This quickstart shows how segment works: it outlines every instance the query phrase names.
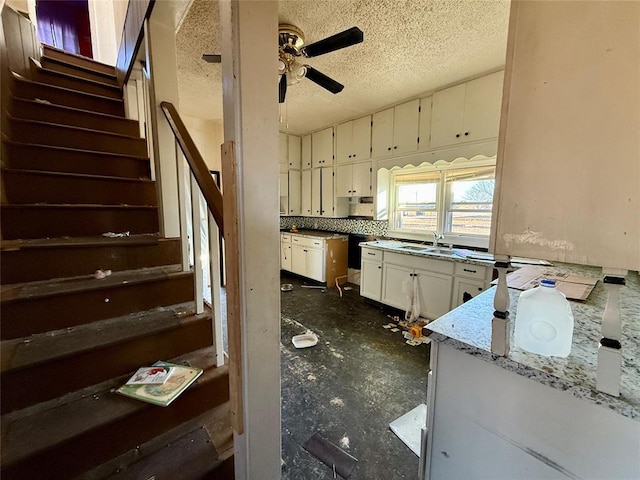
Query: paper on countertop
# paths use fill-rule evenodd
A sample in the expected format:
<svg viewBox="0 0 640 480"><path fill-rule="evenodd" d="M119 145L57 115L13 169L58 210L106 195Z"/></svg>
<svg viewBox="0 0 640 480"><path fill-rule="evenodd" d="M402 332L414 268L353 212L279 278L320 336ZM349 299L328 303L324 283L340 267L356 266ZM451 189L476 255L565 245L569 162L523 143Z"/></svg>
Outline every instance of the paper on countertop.
<svg viewBox="0 0 640 480"><path fill-rule="evenodd" d="M571 274L566 274L560 273L553 268L543 268L530 266L526 266L507 274L507 287L522 290L527 290L536 287L542 279L556 280L556 288L563 293L567 298L577 300L586 300L596 284L598 280L597 278L587 277ZM495 279L492 284L498 283Z"/></svg>

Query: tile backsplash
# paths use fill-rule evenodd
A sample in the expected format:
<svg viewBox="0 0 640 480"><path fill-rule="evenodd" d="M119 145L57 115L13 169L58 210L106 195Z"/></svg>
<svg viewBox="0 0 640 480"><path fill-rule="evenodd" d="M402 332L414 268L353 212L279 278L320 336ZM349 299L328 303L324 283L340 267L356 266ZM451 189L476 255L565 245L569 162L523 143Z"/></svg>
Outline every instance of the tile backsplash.
<svg viewBox="0 0 640 480"><path fill-rule="evenodd" d="M344 218L329 218L313 217L291 216L280 216L280 229L288 229L295 224L298 229L309 229L338 232L341 233L356 233L377 236L386 236L388 224L386 220L381 221Z"/></svg>

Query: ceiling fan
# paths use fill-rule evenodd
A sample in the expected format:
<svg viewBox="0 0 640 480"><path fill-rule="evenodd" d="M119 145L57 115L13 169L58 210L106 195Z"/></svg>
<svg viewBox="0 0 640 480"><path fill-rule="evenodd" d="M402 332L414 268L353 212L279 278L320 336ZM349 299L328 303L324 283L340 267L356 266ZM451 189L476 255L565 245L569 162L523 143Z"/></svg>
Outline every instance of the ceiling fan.
<svg viewBox="0 0 640 480"><path fill-rule="evenodd" d="M298 62L298 57L312 58L363 42L363 32L357 27L353 27L314 43L304 46L305 40L303 32L296 26L288 24L279 24L279 59L278 63L279 85L279 103L284 103L288 84L292 85L299 82L302 78L307 78L318 85L335 94L343 90L344 86L311 66ZM221 59L220 55L205 54L201 57L206 61L212 63L220 63Z"/></svg>

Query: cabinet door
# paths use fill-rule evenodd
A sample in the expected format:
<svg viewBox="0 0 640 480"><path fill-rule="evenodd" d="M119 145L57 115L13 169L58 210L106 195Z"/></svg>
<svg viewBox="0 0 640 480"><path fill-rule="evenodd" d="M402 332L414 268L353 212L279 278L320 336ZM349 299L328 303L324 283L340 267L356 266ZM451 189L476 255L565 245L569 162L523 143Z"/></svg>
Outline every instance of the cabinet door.
<svg viewBox="0 0 640 480"><path fill-rule="evenodd" d="M280 213L286 215L288 211L288 173L280 173L279 181L280 203Z"/></svg>
<svg viewBox="0 0 640 480"><path fill-rule="evenodd" d="M292 247L290 243L281 243L281 269L284 270L291 271L292 266L291 251Z"/></svg>
<svg viewBox="0 0 640 480"><path fill-rule="evenodd" d="M364 260L361 262L362 268L361 266L360 294L365 297L378 301L381 301L382 283L382 262L373 262Z"/></svg>
<svg viewBox="0 0 640 480"><path fill-rule="evenodd" d="M416 151L418 146L418 132L419 110L419 100L417 99L394 107L393 146L393 154L402 154Z"/></svg>
<svg viewBox="0 0 640 480"><path fill-rule="evenodd" d="M464 112L463 133L463 141L479 140L498 136L499 126L501 111L504 71L500 71L493 74L476 79L467 83Z"/></svg>
<svg viewBox="0 0 640 480"><path fill-rule="evenodd" d="M353 165L342 165L337 167L336 172L336 197L351 197L353 189L352 185L353 181L352 177Z"/></svg>
<svg viewBox="0 0 640 480"><path fill-rule="evenodd" d="M426 97L421 99L420 100L419 129L419 142L418 146L420 150L430 148L431 125L432 109L432 97Z"/></svg>
<svg viewBox="0 0 640 480"><path fill-rule="evenodd" d="M311 202L312 216L321 216L321 201L322 197L321 182L322 169L318 168L314 168L312 171Z"/></svg>
<svg viewBox="0 0 640 480"><path fill-rule="evenodd" d="M374 114L373 115L372 119L373 123L371 136L372 150L372 158L380 157L392 155L393 139L393 125L394 109L391 108Z"/></svg>
<svg viewBox="0 0 640 480"><path fill-rule="evenodd" d="M332 217L334 213L334 171L333 167L323 167L321 170L321 216Z"/></svg>
<svg viewBox="0 0 640 480"><path fill-rule="evenodd" d="M451 308L454 308L474 297L484 290L485 281L481 281L455 277L454 280L454 284Z"/></svg>
<svg viewBox="0 0 640 480"><path fill-rule="evenodd" d="M357 119L352 122L352 151L349 153L352 155L351 160L354 161L365 160L371 158L371 115L366 115L368 116Z"/></svg>
<svg viewBox="0 0 640 480"><path fill-rule="evenodd" d="M331 127L312 134L312 166L317 167L329 165L333 165L333 128Z"/></svg>
<svg viewBox="0 0 640 480"><path fill-rule="evenodd" d="M431 147L435 147L454 144L460 141L463 125L464 112L466 89L466 84L462 84L437 92L435 92L433 96L431 128L431 138L430 143Z"/></svg>
<svg viewBox="0 0 640 480"><path fill-rule="evenodd" d="M344 163L352 161L352 142L353 122L349 121L338 125L336 128L336 157L337 163Z"/></svg>
<svg viewBox="0 0 640 480"><path fill-rule="evenodd" d="M352 165L352 173L351 196L356 197L364 197L371 196L371 162L365 162Z"/></svg>
<svg viewBox="0 0 640 480"><path fill-rule="evenodd" d="M288 174L289 176L289 215L301 215L301 172L298 170L290 170Z"/></svg>
<svg viewBox="0 0 640 480"><path fill-rule="evenodd" d="M288 162L289 168L297 169L301 169L301 138L293 135L288 135Z"/></svg>
<svg viewBox="0 0 640 480"><path fill-rule="evenodd" d="M306 272L305 276L306 276L315 280L323 282L325 281L324 272L324 249L310 248L306 248Z"/></svg>
<svg viewBox="0 0 640 480"><path fill-rule="evenodd" d="M302 144L301 149L301 160L303 169L307 169L312 167L312 138L310 134L302 137L301 144Z"/></svg>
<svg viewBox="0 0 640 480"><path fill-rule="evenodd" d="M312 215L312 178L311 180L312 170L303 170L301 174L301 215L306 216Z"/></svg>
<svg viewBox="0 0 640 480"><path fill-rule="evenodd" d="M279 132L279 163L283 165L287 165L288 163L287 153L288 147L287 134Z"/></svg>
<svg viewBox="0 0 640 480"><path fill-rule="evenodd" d="M430 319L435 319L450 311L451 300L453 281L453 277L446 275L420 270L415 271L418 279L419 287L420 315Z"/></svg>
<svg viewBox="0 0 640 480"><path fill-rule="evenodd" d="M291 245L291 272L301 275L306 276L306 247L298 245Z"/></svg>
<svg viewBox="0 0 640 480"><path fill-rule="evenodd" d="M383 266L383 280L382 303L405 310L409 305L408 297L405 291L408 288L412 288L413 282L413 276L412 278L413 269L384 263Z"/></svg>

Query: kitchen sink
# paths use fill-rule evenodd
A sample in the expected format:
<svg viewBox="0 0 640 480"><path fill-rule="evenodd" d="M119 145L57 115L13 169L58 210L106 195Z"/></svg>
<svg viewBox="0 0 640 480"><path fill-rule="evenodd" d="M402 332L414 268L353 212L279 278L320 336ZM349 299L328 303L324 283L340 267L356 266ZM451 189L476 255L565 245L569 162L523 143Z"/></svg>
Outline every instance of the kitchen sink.
<svg viewBox="0 0 640 480"><path fill-rule="evenodd" d="M452 255L453 254L453 250L449 248L441 248L439 247L435 248L431 247L433 248L427 248L425 251L429 253L444 254Z"/></svg>
<svg viewBox="0 0 640 480"><path fill-rule="evenodd" d="M399 247L401 249L415 251L427 251L430 249L426 246L423 246L406 245Z"/></svg>

